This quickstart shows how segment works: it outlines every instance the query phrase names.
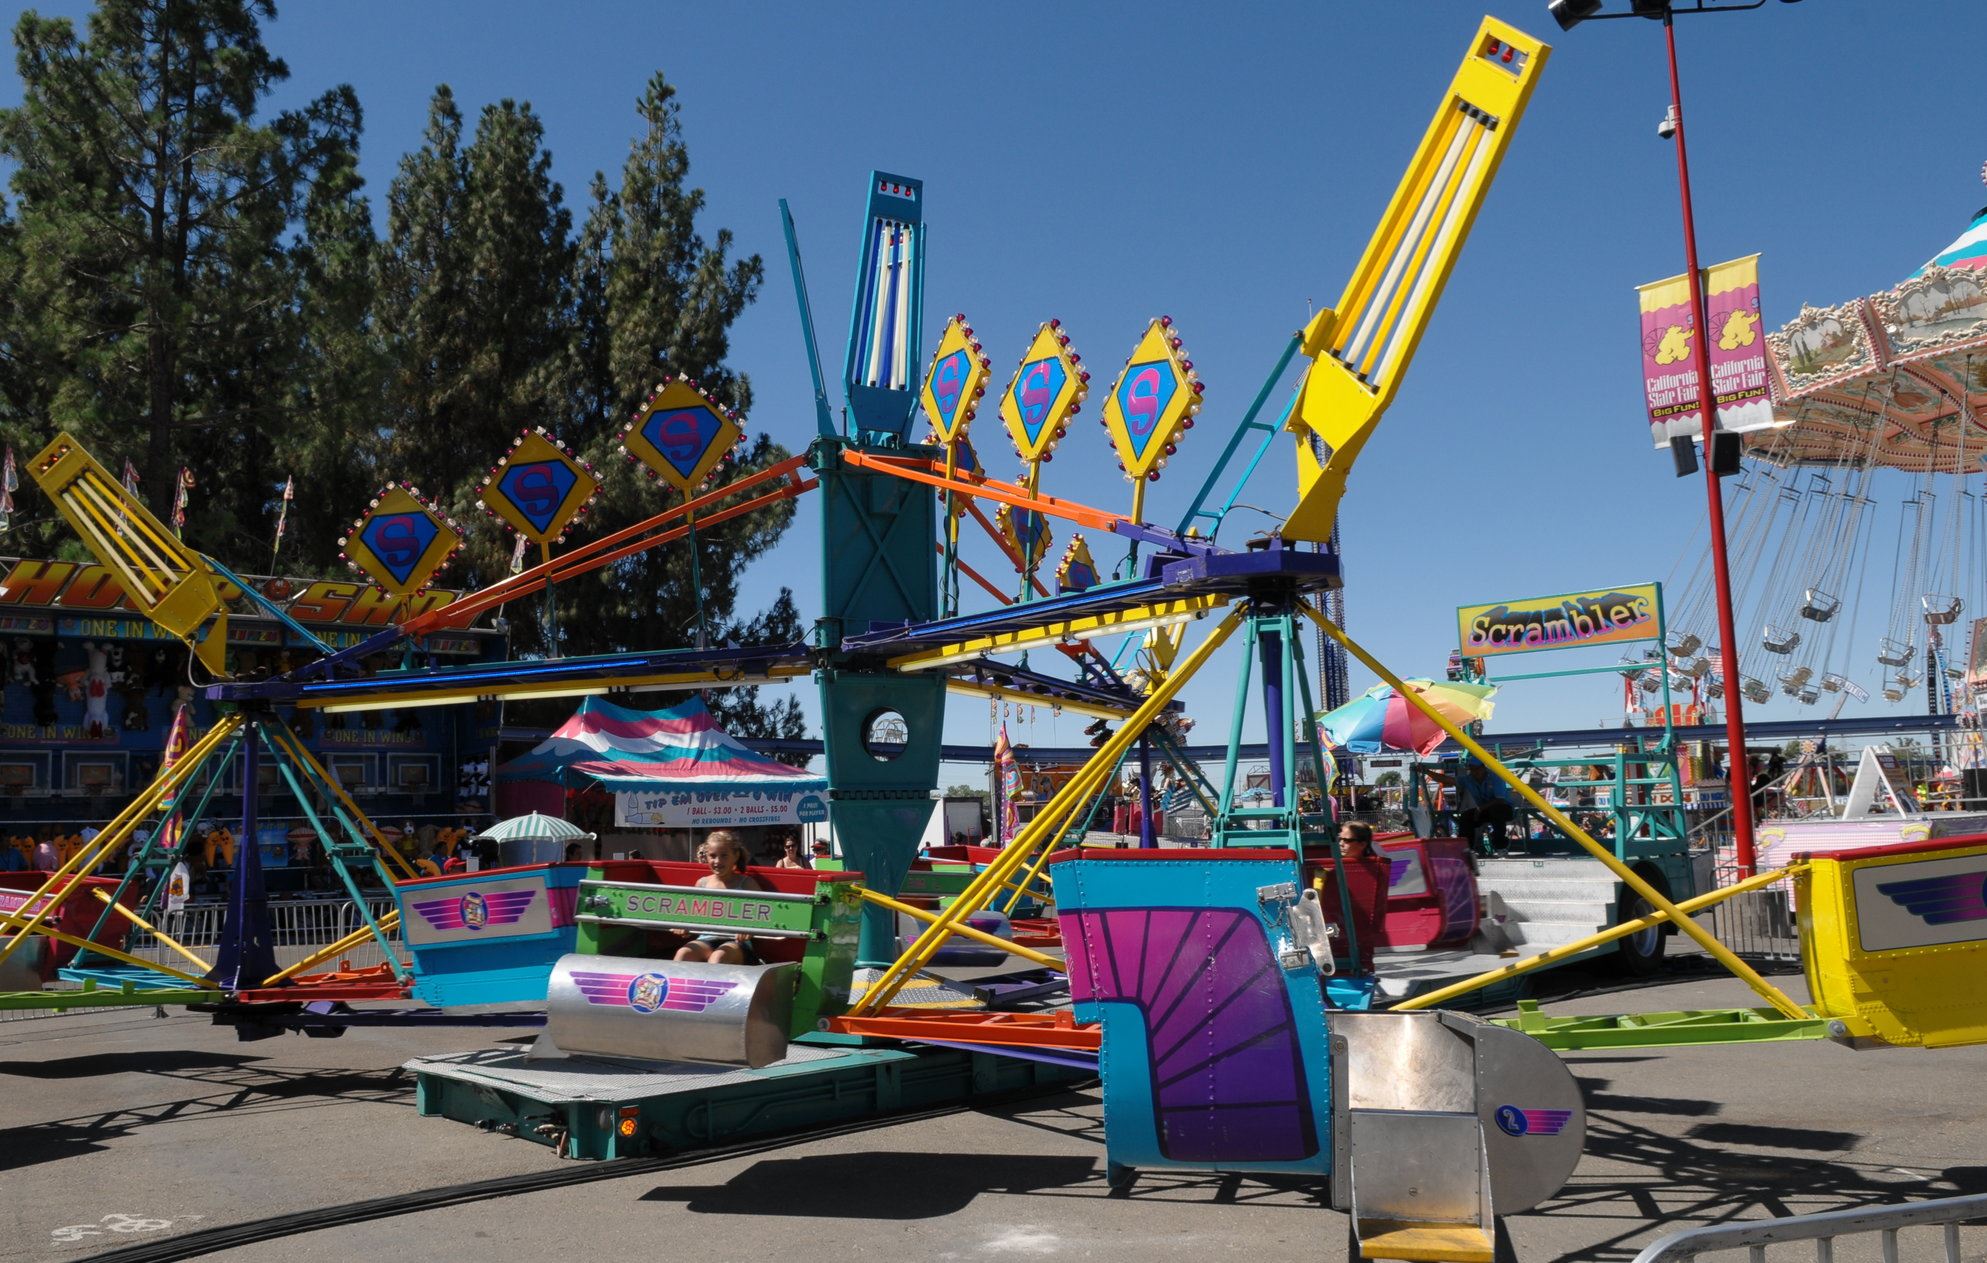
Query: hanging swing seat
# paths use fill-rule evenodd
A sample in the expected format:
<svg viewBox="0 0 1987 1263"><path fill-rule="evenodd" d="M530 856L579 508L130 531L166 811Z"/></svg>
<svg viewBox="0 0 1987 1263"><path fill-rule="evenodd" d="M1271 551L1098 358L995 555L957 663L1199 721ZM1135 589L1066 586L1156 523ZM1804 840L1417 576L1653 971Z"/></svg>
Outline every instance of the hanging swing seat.
<svg viewBox="0 0 1987 1263"><path fill-rule="evenodd" d="M1693 633L1685 632L1670 632L1667 641L1667 647L1672 655L1681 659L1688 659L1703 646L1702 638Z"/></svg>
<svg viewBox="0 0 1987 1263"><path fill-rule="evenodd" d="M1805 590L1803 606L1799 610L1800 617L1817 622L1829 622L1841 608L1841 599L1819 588L1809 588Z"/></svg>
<svg viewBox="0 0 1987 1263"><path fill-rule="evenodd" d="M1830 672L1824 674L1819 681L1819 685L1822 690L1829 693L1840 693L1848 683L1846 677L1838 673Z"/></svg>
<svg viewBox="0 0 1987 1263"><path fill-rule="evenodd" d="M1638 677L1637 684L1642 692L1653 694L1661 690L1662 684L1662 677L1660 673L1648 672Z"/></svg>
<svg viewBox="0 0 1987 1263"><path fill-rule="evenodd" d="M1949 625L1957 621L1964 604L1957 596L1948 594L1928 593L1922 596L1925 620L1928 624L1939 625Z"/></svg>
<svg viewBox="0 0 1987 1263"><path fill-rule="evenodd" d="M1769 688L1764 682L1750 676L1742 676L1741 691L1743 696L1748 700L1756 704L1765 704L1770 698L1771 694Z"/></svg>
<svg viewBox="0 0 1987 1263"><path fill-rule="evenodd" d="M1813 676L1813 668L1803 665L1794 668L1781 674L1778 678L1783 685L1797 689L1807 684Z"/></svg>
<svg viewBox="0 0 1987 1263"><path fill-rule="evenodd" d="M1687 675L1695 679L1702 679L1710 674L1713 665L1708 657L1698 656L1680 668Z"/></svg>
<svg viewBox="0 0 1987 1263"><path fill-rule="evenodd" d="M1805 705L1814 705L1819 699L1820 693L1814 686L1810 685L1801 688L1796 695L1796 700Z"/></svg>
<svg viewBox="0 0 1987 1263"><path fill-rule="evenodd" d="M1904 689L1893 683L1885 686L1882 691L1882 695L1886 701L1895 703L1903 700L1906 695Z"/></svg>
<svg viewBox="0 0 1987 1263"><path fill-rule="evenodd" d="M1915 656L1915 645L1909 642L1900 642L1887 638L1879 640L1878 652L1876 660L1880 665L1897 667L1908 665Z"/></svg>
<svg viewBox="0 0 1987 1263"><path fill-rule="evenodd" d="M1765 624L1762 633L1762 646L1766 651L1778 654L1788 654L1801 643L1800 632L1783 629L1772 624Z"/></svg>

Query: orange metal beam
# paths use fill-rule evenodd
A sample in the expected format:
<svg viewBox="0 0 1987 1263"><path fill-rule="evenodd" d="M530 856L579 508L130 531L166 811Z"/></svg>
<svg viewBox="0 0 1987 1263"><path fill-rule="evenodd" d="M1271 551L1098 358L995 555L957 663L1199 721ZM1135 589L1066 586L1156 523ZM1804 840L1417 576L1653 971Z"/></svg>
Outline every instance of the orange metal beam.
<svg viewBox="0 0 1987 1263"><path fill-rule="evenodd" d="M437 630L463 626L485 610L542 590L545 586L595 570L627 556L679 539L688 533L688 524L656 536L655 531L768 481L788 479L788 485L702 516L698 524L709 526L782 499L794 497L818 485L816 480L795 475L806 464L806 456L796 456L730 483L517 574L408 621L404 628L411 635L423 635Z"/></svg>
<svg viewBox="0 0 1987 1263"><path fill-rule="evenodd" d="M967 563L960 561L956 563L960 571L975 582L1004 605L1012 604L1012 598L1007 597L1004 593ZM946 551L943 543L935 543L935 549L942 557Z"/></svg>
<svg viewBox="0 0 1987 1263"><path fill-rule="evenodd" d="M1101 1029L1096 1023L1078 1023L1068 1009L1049 1013L942 1012L896 1009L873 1016L843 1016L824 1019L825 1029L838 1033L896 1039L912 1042L928 1041L973 1043L1017 1047L1047 1048L1092 1053L1101 1048Z"/></svg>
<svg viewBox="0 0 1987 1263"><path fill-rule="evenodd" d="M1130 520L1126 517L1050 496L1030 493L1023 487L962 473L947 477L941 464L908 458L884 456L844 449L843 459L856 467L874 469L945 490L1000 501L1014 506L1073 521L1093 529L1112 530Z"/></svg>

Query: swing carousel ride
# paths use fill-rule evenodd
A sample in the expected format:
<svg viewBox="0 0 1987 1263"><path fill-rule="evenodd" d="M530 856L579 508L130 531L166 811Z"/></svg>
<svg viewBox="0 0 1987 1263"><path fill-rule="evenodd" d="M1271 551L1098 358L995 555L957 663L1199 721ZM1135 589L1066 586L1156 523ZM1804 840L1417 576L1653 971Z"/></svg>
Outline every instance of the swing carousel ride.
<svg viewBox="0 0 1987 1263"><path fill-rule="evenodd" d="M1928 714L1969 710L1967 622L1987 612L1987 505L1976 486L1987 449L1987 210L1982 210L1962 234L1909 277L1887 291L1825 308L1804 307L1797 318L1764 338L1773 402L1769 419L1743 435L1750 464L1734 488L1729 530L1738 625L1754 632L1739 654L1741 693L1753 704L1784 697L1801 706L1828 705L1833 713L1878 691L1887 703L1903 703L1922 688ZM1712 595L1702 538L1687 542L1682 557L1697 559L1695 572L1673 571L1672 582L1683 580L1668 646L1673 681L1715 699L1725 692L1716 650L1698 630L1712 624ZM1653 669L1640 683L1650 693L1658 687Z"/></svg>

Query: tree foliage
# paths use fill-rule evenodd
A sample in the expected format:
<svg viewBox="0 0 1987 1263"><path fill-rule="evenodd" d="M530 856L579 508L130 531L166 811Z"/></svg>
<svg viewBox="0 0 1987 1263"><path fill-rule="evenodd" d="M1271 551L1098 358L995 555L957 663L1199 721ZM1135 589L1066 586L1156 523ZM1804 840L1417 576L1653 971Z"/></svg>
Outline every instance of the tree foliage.
<svg viewBox="0 0 1987 1263"><path fill-rule="evenodd" d="M460 570L442 582L480 587L510 572L513 538L483 516L475 498L484 473L522 429L542 425L582 453L603 475L603 493L584 529L607 531L645 519L670 501L617 452L619 431L654 384L680 371L741 414L751 406L750 381L727 364L729 331L764 281L758 257L735 258L731 233L699 231L705 195L692 185L675 88L657 73L634 102L633 138L617 184L596 173L578 226L556 179L544 125L528 103L504 100L481 107L471 128L446 84L434 92L422 144L402 158L384 199L383 234L357 168L363 115L350 87L332 87L304 108L265 116L260 107L289 71L261 39L271 0L101 0L82 36L69 21L25 13L13 28L23 104L0 113L0 154L13 168L0 215L0 436L26 455L66 428L114 468L133 461L147 499L163 517L181 466L196 479L187 542L244 570L269 568L281 485L297 480L279 569L324 574L337 565L335 540L389 478L415 483L470 531ZM548 641L534 601L510 607L515 650L532 653L681 647L696 643L700 599L709 643L794 642L802 628L789 593L755 615L736 612L740 574L786 529L794 509L784 503L697 532L694 584L687 543L638 554L556 591L559 636ZM721 719L746 735L800 735L799 709L740 688L710 698ZM12 550L54 552L64 536L25 494ZM727 473L759 470L789 454L764 436L742 442Z"/></svg>

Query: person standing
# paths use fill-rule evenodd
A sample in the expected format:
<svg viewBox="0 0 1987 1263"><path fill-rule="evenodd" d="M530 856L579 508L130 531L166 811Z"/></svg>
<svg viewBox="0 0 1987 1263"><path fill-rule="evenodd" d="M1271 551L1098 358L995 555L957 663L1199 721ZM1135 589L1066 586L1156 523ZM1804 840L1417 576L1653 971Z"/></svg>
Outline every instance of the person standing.
<svg viewBox="0 0 1987 1263"><path fill-rule="evenodd" d="M810 869L811 865L806 856L802 853L799 836L788 833L782 840L782 855L775 864L776 868L791 869Z"/></svg>
<svg viewBox="0 0 1987 1263"><path fill-rule="evenodd" d="M1338 831L1339 852L1352 908L1360 971L1371 973L1374 967L1374 954L1383 931L1391 865L1373 844L1371 826L1365 822L1348 821L1341 824Z"/></svg>

